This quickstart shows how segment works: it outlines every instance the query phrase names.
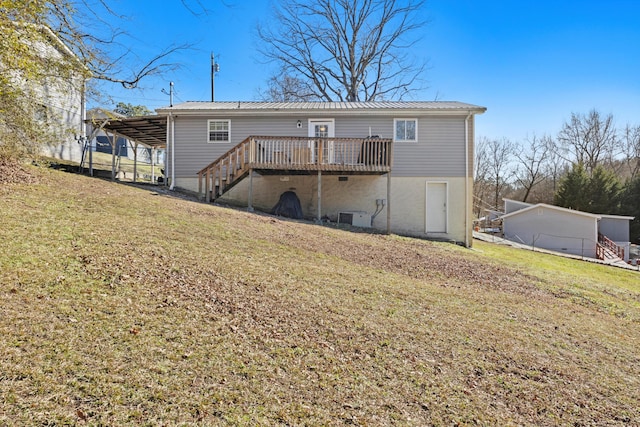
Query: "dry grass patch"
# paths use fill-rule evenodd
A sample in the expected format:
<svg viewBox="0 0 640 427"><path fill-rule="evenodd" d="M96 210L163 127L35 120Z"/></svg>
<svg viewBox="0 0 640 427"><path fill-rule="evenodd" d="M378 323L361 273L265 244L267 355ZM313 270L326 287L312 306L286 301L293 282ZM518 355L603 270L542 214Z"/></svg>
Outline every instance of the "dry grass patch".
<svg viewBox="0 0 640 427"><path fill-rule="evenodd" d="M581 262L576 272L548 272L517 260L498 261L488 246L480 245L481 253L450 245L392 236L359 234L190 202L139 189L68 174L34 169L40 184L1 186L0 268L2 316L0 322L0 424L215 425L559 425L635 425L640 418L639 343L638 274L617 270L597 271L598 283L589 282L593 266ZM575 291L578 282L592 303L562 294ZM617 293L614 311L603 309Z"/></svg>

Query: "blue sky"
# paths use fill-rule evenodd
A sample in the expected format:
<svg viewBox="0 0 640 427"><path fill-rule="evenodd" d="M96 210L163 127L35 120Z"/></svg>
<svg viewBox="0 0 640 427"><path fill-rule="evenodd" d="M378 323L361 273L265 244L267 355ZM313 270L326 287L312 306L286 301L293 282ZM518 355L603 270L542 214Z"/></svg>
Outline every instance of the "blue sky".
<svg viewBox="0 0 640 427"><path fill-rule="evenodd" d="M424 78L429 87L413 93L414 100L454 100L485 106L488 112L476 118L477 136L523 141L527 136L549 134L554 136L572 112L585 113L594 108L605 114L613 114L618 126L640 124L640 1L634 0L546 0L528 1L506 0L427 0L422 17L430 22L416 35L422 38L414 50L416 57L430 61ZM143 61L165 46L189 43L193 48L171 58L182 67L173 74L147 79L140 89L125 91L116 88L111 92L114 100L144 105L152 109L168 105L169 81L174 81L175 101L210 100L210 53L215 52L221 70L216 76L216 101L255 100L258 87L264 87L271 70L269 65L261 64L254 35L255 24L268 18L270 1L266 0L202 0L214 13L196 16L183 7L180 1L161 2L146 0L113 2L114 10L129 17L122 26L131 35L132 49ZM196 0L186 0L196 9Z"/></svg>

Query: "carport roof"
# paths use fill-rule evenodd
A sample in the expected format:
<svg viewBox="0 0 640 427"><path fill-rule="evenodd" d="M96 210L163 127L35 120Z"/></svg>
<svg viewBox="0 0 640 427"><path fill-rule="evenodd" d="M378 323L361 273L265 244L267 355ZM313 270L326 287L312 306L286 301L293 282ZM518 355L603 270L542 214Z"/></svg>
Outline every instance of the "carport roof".
<svg viewBox="0 0 640 427"><path fill-rule="evenodd" d="M110 118L102 127L104 130L121 135L129 139L148 146L157 148L160 147L166 147L167 116L163 115L151 115L147 116L142 116L122 118ZM101 121L97 118L96 122Z"/></svg>

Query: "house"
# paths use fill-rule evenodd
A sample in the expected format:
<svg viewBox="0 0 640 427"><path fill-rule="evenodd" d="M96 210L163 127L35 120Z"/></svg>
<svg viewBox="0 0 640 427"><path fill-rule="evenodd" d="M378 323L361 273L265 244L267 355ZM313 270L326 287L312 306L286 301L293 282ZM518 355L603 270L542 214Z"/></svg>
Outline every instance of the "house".
<svg viewBox="0 0 640 427"><path fill-rule="evenodd" d="M474 142L474 117L486 111L484 107L456 102L186 102L178 105L157 109L157 115L167 117L167 173L171 186L199 192L206 199L269 210L277 203L281 194L287 191L296 192L306 217L348 223L406 235L455 241L470 247L472 238L472 186Z"/></svg>
<svg viewBox="0 0 640 427"><path fill-rule="evenodd" d="M42 40L33 41L31 48L39 54L46 61L69 62L69 68L72 72L65 76L54 73L46 78L35 83L25 82L26 91L39 105L38 118L48 129L47 141L43 141L43 155L60 159L80 162L82 153L82 145L80 141L83 134L83 120L85 112L85 79L89 73L77 57L57 36L49 27L40 25L39 29L42 34Z"/></svg>
<svg viewBox="0 0 640 427"><path fill-rule="evenodd" d="M505 213L502 217L503 234L506 239L536 247L590 258L605 259L612 259L619 258L627 261L629 257L629 222L634 218L629 216L606 215L589 213L541 203L532 204L505 199Z"/></svg>

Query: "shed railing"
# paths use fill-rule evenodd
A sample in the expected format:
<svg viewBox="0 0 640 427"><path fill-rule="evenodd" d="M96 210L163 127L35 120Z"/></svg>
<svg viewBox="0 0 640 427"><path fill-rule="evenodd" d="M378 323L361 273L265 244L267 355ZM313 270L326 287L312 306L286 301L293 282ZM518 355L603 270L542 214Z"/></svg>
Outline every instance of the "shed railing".
<svg viewBox="0 0 640 427"><path fill-rule="evenodd" d="M605 259L607 250L619 258L623 260L625 259L625 251L623 247L619 246L609 238L599 232L598 234L597 255L598 259Z"/></svg>

